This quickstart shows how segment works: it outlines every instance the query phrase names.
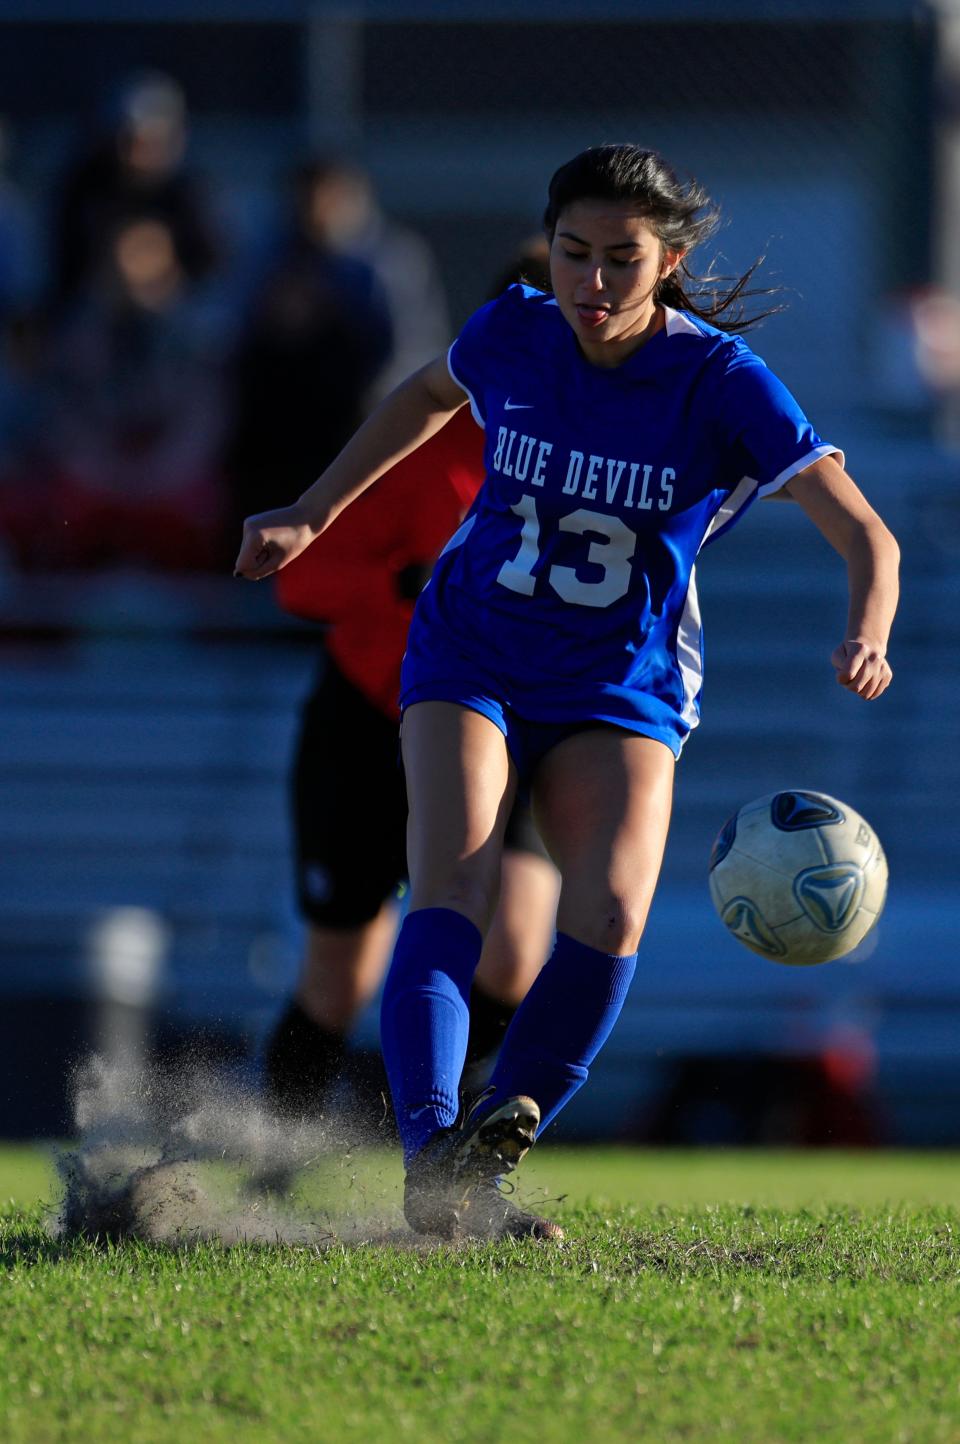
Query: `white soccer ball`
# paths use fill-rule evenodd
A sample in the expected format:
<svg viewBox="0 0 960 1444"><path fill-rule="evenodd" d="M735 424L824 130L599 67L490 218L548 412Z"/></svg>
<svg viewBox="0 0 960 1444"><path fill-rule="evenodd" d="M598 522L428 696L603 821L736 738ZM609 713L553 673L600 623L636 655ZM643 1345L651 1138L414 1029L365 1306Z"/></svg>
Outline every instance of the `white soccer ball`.
<svg viewBox="0 0 960 1444"><path fill-rule="evenodd" d="M825 794L803 790L780 791L748 803L727 820L717 837L710 858L709 884L712 900L724 925L745 946L769 960L790 965L813 965L840 958L854 949L876 923L885 902L888 874L886 858L876 834L853 808Z"/></svg>

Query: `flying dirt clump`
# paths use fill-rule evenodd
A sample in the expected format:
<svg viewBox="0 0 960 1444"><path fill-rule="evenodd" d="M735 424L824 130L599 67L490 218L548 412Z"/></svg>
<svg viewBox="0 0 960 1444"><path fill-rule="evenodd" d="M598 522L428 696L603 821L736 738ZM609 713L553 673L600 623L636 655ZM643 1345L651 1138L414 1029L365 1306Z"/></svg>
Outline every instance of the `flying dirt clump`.
<svg viewBox="0 0 960 1444"><path fill-rule="evenodd" d="M265 1109L257 1095L230 1077L199 1069L172 1077L169 1071L146 1068L130 1070L94 1055L77 1070L72 1098L78 1143L57 1160L64 1194L54 1229L61 1238L135 1239L178 1248L199 1242L283 1244L317 1247L368 1242L413 1243L399 1221L394 1190L374 1171L361 1178L357 1158L377 1140L376 1131L344 1113L316 1124L284 1120ZM324 1203L304 1205L318 1180Z"/></svg>

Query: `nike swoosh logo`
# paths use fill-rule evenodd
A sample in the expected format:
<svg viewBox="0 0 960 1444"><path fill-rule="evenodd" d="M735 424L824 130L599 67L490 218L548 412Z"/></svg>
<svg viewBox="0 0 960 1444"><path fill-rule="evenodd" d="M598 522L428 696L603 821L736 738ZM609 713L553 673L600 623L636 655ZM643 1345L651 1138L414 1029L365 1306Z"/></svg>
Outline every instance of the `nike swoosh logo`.
<svg viewBox="0 0 960 1444"><path fill-rule="evenodd" d="M518 409L533 409L533 404L515 403L513 404L509 398L504 402L504 408L506 411Z"/></svg>

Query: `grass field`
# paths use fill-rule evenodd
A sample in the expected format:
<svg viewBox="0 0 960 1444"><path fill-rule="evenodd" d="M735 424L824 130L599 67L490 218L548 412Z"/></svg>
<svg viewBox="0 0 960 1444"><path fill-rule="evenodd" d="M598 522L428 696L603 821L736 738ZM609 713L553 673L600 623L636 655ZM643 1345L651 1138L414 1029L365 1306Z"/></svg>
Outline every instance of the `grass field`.
<svg viewBox="0 0 960 1444"><path fill-rule="evenodd" d="M960 1441L960 1157L929 1155L662 1153L612 1149L578 1152L545 1148L525 1166L525 1197L564 1199L550 1206L569 1231L565 1245L507 1244L457 1249L382 1245L309 1247L196 1244L176 1252L144 1244L61 1243L50 1235L53 1176L48 1158L32 1149L0 1150L2 1281L0 1436L6 1444L54 1441L359 1441L623 1441L894 1441ZM395 1207L396 1165L373 1155L338 1173L339 1208ZM325 1187L322 1164L304 1191Z"/></svg>

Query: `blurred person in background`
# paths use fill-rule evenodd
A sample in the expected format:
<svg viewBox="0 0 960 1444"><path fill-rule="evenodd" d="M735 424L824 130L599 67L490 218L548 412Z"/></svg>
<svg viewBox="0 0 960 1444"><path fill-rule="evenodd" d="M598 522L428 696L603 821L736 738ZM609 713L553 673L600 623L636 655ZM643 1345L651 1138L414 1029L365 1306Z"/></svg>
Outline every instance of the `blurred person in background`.
<svg viewBox="0 0 960 1444"><path fill-rule="evenodd" d="M436 260L424 238L383 212L370 178L359 166L343 158L328 157L312 160L302 171L304 223L317 246L364 261L373 269L387 301L394 337L393 357L377 378L376 397L386 395L395 385L442 350L449 336L449 321L444 290Z"/></svg>
<svg viewBox="0 0 960 1444"><path fill-rule="evenodd" d="M37 308L27 308L0 318L0 530L7 559L21 566L50 552L50 533L46 466L43 452L50 421L49 395L44 382L46 333L43 318Z"/></svg>
<svg viewBox="0 0 960 1444"><path fill-rule="evenodd" d="M58 521L51 562L83 566L135 561L183 570L217 564L222 520L221 458L227 407L220 319L183 267L174 231L165 221L148 212L119 220L104 238L102 256L68 308L56 319L51 336L48 380L50 417L44 442L46 479Z"/></svg>
<svg viewBox="0 0 960 1444"><path fill-rule="evenodd" d="M440 549L462 521L483 479L483 434L466 408L426 446L388 473L314 545L278 576L279 603L291 613L327 623L317 684L305 702L291 780L297 863L297 890L306 933L298 987L267 1041L263 1066L268 1097L283 1115L318 1116L327 1108L336 1079L349 1068L348 1038L361 1012L377 992L388 964L397 927L396 891L405 877L406 794L398 753L400 665L413 606ZM470 1000L470 1034L464 1077L477 1087L549 949L559 884L527 806L517 805L508 827L499 907L481 959ZM540 237L527 242L493 289L494 296L521 275L543 285L547 278L547 246Z"/></svg>
<svg viewBox="0 0 960 1444"><path fill-rule="evenodd" d="M186 167L188 120L185 96L176 81L158 72L146 71L127 78L108 104L101 133L74 158L62 179L54 213L51 264L53 301L60 308L75 298L98 274L110 241L125 222L149 217L165 226L172 242L178 269L189 282L208 281L221 261L221 249L202 184Z"/></svg>
<svg viewBox="0 0 960 1444"><path fill-rule="evenodd" d="M7 126L0 119L0 530L16 556L21 553L26 533L32 452L43 429L43 399L40 379L43 327L37 303L38 282L36 225L29 204L8 173L7 166L11 148Z"/></svg>
<svg viewBox="0 0 960 1444"><path fill-rule="evenodd" d="M12 145L8 127L0 117L0 324L10 317L21 314L36 298L38 278L37 267L37 238L35 220L27 200L9 174L8 166Z"/></svg>
<svg viewBox="0 0 960 1444"><path fill-rule="evenodd" d="M267 476L278 497L313 474L317 456L333 458L364 417L371 388L391 360L394 338L388 300L370 264L333 248L313 224L313 171L302 166L293 177L288 220L262 261L241 325L233 366L233 428L226 455L232 511L236 519L244 517Z"/></svg>

